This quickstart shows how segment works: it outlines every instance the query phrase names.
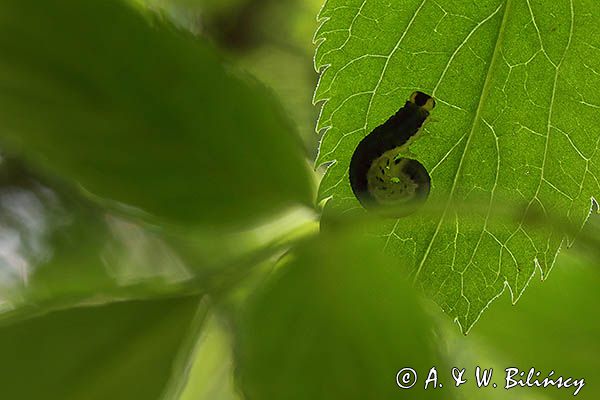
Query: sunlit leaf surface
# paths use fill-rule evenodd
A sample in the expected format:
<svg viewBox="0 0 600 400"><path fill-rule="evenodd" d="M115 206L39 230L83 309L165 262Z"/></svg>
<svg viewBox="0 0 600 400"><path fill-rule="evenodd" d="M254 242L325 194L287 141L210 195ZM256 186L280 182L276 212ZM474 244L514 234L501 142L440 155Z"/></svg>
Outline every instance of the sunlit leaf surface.
<svg viewBox="0 0 600 400"><path fill-rule="evenodd" d="M433 181L429 202L444 205L436 215L418 214L402 219L382 221L376 232L387 251L409 262L411 276L467 332L490 302L508 286L515 302L522 294L537 267L545 277L552 268L556 254L565 241L565 235L548 230L532 230L523 224L524 216L534 213L561 218L580 226L588 216L592 197L600 193L598 178L600 174L598 116L600 112L600 4L590 0L537 1L533 0L487 0L478 2L413 0L394 2L379 0L328 0L320 15L322 23L315 36L319 44L315 61L322 73L314 100L324 102L318 127L327 128L316 164L333 162L319 188L320 199L331 197L327 208L344 211L360 207L350 188L347 171L351 155L361 139L396 112L416 89L434 96L438 103L418 140L409 149L428 170ZM506 199L522 202L521 217L512 223L494 223L493 213ZM486 203L485 210L465 220L454 212L454 205L473 201Z"/></svg>

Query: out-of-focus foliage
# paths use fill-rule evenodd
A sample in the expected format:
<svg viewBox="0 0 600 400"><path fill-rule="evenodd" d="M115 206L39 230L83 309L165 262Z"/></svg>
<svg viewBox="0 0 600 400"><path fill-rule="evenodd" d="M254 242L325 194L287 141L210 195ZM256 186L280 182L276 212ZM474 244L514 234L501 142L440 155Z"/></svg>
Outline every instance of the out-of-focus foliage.
<svg viewBox="0 0 600 400"><path fill-rule="evenodd" d="M181 393L180 400L242 400L243 398L235 386L234 377L233 340L233 334L222 318L214 314L207 316L205 325L199 337L193 354L192 363L189 373L189 379Z"/></svg>
<svg viewBox="0 0 600 400"><path fill-rule="evenodd" d="M209 226L237 225L263 217L298 203L311 204L311 184L300 146L291 126L273 101L259 85L236 77L222 66L216 54L209 46L151 16L143 14L120 1L93 1L55 0L43 2L14 0L0 3L0 84L0 139L7 150L54 174L99 196L142 209L160 220L190 226L198 225Z"/></svg>
<svg viewBox="0 0 600 400"><path fill-rule="evenodd" d="M239 66L246 69L275 91L287 112L293 119L304 141L307 152L312 160L316 154L318 136L315 132L315 121L319 111L311 105L317 77L313 67L313 58L314 50L312 41L313 33L317 25L316 15L322 4L322 0L272 0L265 2L267 6L255 27L261 34L258 45L239 55Z"/></svg>
<svg viewBox="0 0 600 400"><path fill-rule="evenodd" d="M490 308L468 336L459 335L456 330L443 316L439 315L439 325L444 327L440 345L448 348L448 360L454 365L471 369L476 365L494 369L495 380L502 388L505 368L516 367L527 372L532 367L541 372L542 379L551 371L555 371L554 377L562 376L585 379L586 383L577 398L590 399L598 398L600 392L596 383L600 378L600 364L597 355L600 351L600 325L594 316L600 304L600 296L598 292L600 258L591 259L581 252L587 251L581 244L589 239L598 238L600 233L597 228L587 229L576 246L560 255L552 273L553 279L541 281L538 272L528 287L530 294L513 305L507 292L503 294ZM573 389L541 388L515 388L508 391L501 389L479 389L471 385L465 385L464 389L458 391L465 399L478 398L501 400L518 398L523 400L566 399L573 398ZM595 216L590 226L597 225L600 218Z"/></svg>
<svg viewBox="0 0 600 400"><path fill-rule="evenodd" d="M6 310L13 310L22 307L46 308L76 304L84 299L145 296L160 293L178 287L200 273L200 266L194 264L195 270L191 268L192 263L177 253L164 235L144 224L126 219L104 210L87 200L51 181L37 177L27 168L14 159L4 159L0 166L0 306Z"/></svg>
<svg viewBox="0 0 600 400"><path fill-rule="evenodd" d="M3 397L12 399L87 400L106 400L159 399L172 386L181 380L193 336L204 312L197 297L179 299L121 303L59 311L39 317L20 321L0 320L0 353L3 359L0 376Z"/></svg>
<svg viewBox="0 0 600 400"><path fill-rule="evenodd" d="M513 366L526 370L534 366L544 374L554 370L557 376L561 375L585 378L586 384L581 393L582 398L600 398L600 389L597 384L600 380L600 361L597 355L600 354L600 323L595 316L600 305L600 257L594 260L578 257L576 249L560 255L551 280L540 281L538 274L528 289L531 295L524 298L514 306L510 302L509 296L504 296L500 304L491 308L490 315L485 317L475 329L472 341L480 340L487 348L487 353L494 357L502 368ZM538 390L538 394L554 399L563 399L572 398L572 390ZM467 346L467 337L461 341ZM600 235L600 231L596 230L594 235Z"/></svg>
<svg viewBox="0 0 600 400"><path fill-rule="evenodd" d="M321 235L318 240L296 250L249 300L237 327L239 336L237 350L238 380L246 399L337 399L394 398L400 395L395 379L396 373L406 365L423 372L439 363L432 328L411 288L389 259L379 252L373 242L359 235L346 233L342 230ZM440 392L415 390L403 394L412 398L439 398Z"/></svg>
<svg viewBox="0 0 600 400"><path fill-rule="evenodd" d="M275 221L238 232L196 231L184 234L162 229L106 210L51 179L37 175L17 160L4 158L0 164L0 310L44 310L56 307L65 307L96 299L148 298L159 295L218 291L235 283L248 273L249 267L279 252L288 240L308 234L315 229L311 214L301 209L282 215Z"/></svg>
<svg viewBox="0 0 600 400"><path fill-rule="evenodd" d="M308 154L313 158L316 153L318 135L315 134L315 120L317 116L317 110L311 103L317 76L312 65L314 50L312 40L314 31L317 26L316 15L322 4L322 0L231 0L225 1L203 0L139 0L154 9L158 9L167 14L179 25L198 35L205 37L219 45L239 67L248 71L272 89L278 96L286 111L292 118L304 142Z"/></svg>
<svg viewBox="0 0 600 400"><path fill-rule="evenodd" d="M525 400L572 399L572 389L552 389L518 388L507 391L503 389L504 368L515 366L526 370L533 367L545 374L553 370L558 374L587 379L579 398L595 398L598 364L596 357L600 327L595 319L589 317L600 304L597 292L599 259L581 258L588 249L581 244L597 239L598 216L594 216L586 231L581 234L577 246L561 255L553 273L559 278L541 282L538 275L529 286L532 294L515 306L511 304L508 292L495 303L469 335L464 337L434 303L425 309L416 303L410 288L397 291L386 289L395 284L404 284L397 274L388 274L389 260L363 240L336 230L337 238L328 237L324 242L308 244L282 264L270 278L257 287L253 283L255 294L237 299L243 303L241 324L228 324L213 316L204 328L187 385L185 399L209 399L216 392L228 399L241 399L232 385L232 339L239 335L242 341L238 346L238 382L248 398L278 398L272 392L284 390L286 397L312 398L311 388L318 387L332 399L354 398L342 392L349 385L360 393L362 384L377 387L377 376L390 374L389 357L395 358L394 369L402 368L416 349L426 361L411 363L419 372L423 384L423 372L434 365L438 368L444 398L506 400L517 398ZM473 376L475 366L493 369L498 388L477 388ZM467 368L468 382L457 389L451 383L450 367ZM393 398L417 398L428 395L418 386L405 392L394 386ZM387 346L386 335L405 323L410 327L406 332L396 333L394 345ZM385 306L385 293L394 298L401 297L403 301ZM435 347L413 343L422 339L431 341ZM335 268L335 259L344 263ZM357 380L353 374L364 374ZM268 394L260 397L255 393Z"/></svg>

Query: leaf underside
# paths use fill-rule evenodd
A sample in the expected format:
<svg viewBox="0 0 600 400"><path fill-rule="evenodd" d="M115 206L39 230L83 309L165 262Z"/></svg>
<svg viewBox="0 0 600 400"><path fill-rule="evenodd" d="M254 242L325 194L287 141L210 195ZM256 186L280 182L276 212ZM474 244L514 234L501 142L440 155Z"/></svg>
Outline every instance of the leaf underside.
<svg viewBox="0 0 600 400"><path fill-rule="evenodd" d="M600 4L591 0L488 0L476 2L419 0L394 1L372 0L328 0L320 13L321 24L315 36L318 46L314 63L321 74L314 102L324 102L317 129L326 129L316 164L331 163L319 189L319 200L329 198L326 208L344 211L360 207L349 186L347 171L351 155L360 140L399 109L414 90L421 90L435 97L437 105L420 138L410 148L432 176L432 190L428 201L446 204L435 216L419 214L396 220L383 220L376 233L387 251L410 263L413 278L467 333L487 306L508 287L515 302L521 295L538 267L546 277L566 236L552 229L534 229L523 222L525 214L534 210L581 227L589 215L592 198L600 192L599 132L597 124L600 114ZM522 219L497 224L491 216L505 204L503 198L523 202ZM466 219L449 205L476 201L485 203L484 212Z"/></svg>

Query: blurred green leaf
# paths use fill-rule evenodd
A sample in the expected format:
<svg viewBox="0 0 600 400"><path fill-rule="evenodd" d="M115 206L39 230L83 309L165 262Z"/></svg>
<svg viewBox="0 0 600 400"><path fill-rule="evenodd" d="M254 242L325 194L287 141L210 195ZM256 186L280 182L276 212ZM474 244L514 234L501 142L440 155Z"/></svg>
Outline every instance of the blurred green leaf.
<svg viewBox="0 0 600 400"><path fill-rule="evenodd" d="M517 387L505 390L505 369L513 367L525 372L525 376L531 367L540 372L540 380L545 378L553 370L555 379L560 376L584 379L585 384L576 398L591 399L599 398L600 391L595 383L600 379L600 363L596 355L599 351L600 323L593 317L600 303L597 289L600 277L598 269L599 259L592 262L587 258L580 258L579 252L570 250L560 254L553 272L554 279L541 281L537 273L527 289L531 293L516 304L512 303L508 292L494 302L468 336L460 335L445 317L438 315L440 345L447 350L447 359L455 366L468 369L466 375L473 376L475 366L494 370L492 382L497 383L498 387L478 388L473 379L455 390L464 399L479 398L490 400L511 400L516 398L526 400L572 399L575 388L557 388Z"/></svg>
<svg viewBox="0 0 600 400"><path fill-rule="evenodd" d="M600 322L594 317L600 304L600 296L598 289L600 284L599 259L593 264L588 260L577 259L570 251L559 257L552 278L543 282L536 278L528 289L531 294L512 307L509 296L505 296L489 311L492 315L484 317L475 330L473 340L479 340L486 344L489 353L502 363L503 368L516 367L526 371L533 367L542 373L542 378L553 370L556 376L570 376L577 379L585 378L586 384L578 397L587 398L600 398L600 390L596 384L600 378L600 362L597 356L600 352ZM553 399L563 399L572 398L573 389L538 389L539 393Z"/></svg>
<svg viewBox="0 0 600 400"><path fill-rule="evenodd" d="M72 306L92 300L136 299L177 294L215 292L234 285L249 272L251 267L273 256L292 241L314 233L314 216L303 209L281 215L275 221L243 231L176 233L107 211L85 198L52 180L36 174L14 159L3 159L0 163L0 312L15 311L27 312L32 308L38 311Z"/></svg>
<svg viewBox="0 0 600 400"><path fill-rule="evenodd" d="M322 5L322 0L138 0L167 14L178 25L215 42L231 56L237 66L250 73L275 92L288 114L295 124L311 159L316 155L318 137L315 133L314 124L319 111L311 103L317 77L312 64L314 49L312 37L317 24L315 16Z"/></svg>
<svg viewBox="0 0 600 400"><path fill-rule="evenodd" d="M538 266L547 275L566 236L551 230L532 231L521 223L529 212L539 212L567 219L580 227L589 215L591 197L600 193L600 136L596 127L600 105L600 6L592 0L554 1L519 1L503 0L431 2L412 0L393 5L387 0L329 0L320 13L322 23L314 38L319 44L314 62L322 74L314 99L325 103L317 127L326 130L316 164L331 163L319 189L319 199L331 198L326 207L344 211L360 207L350 187L347 170L352 154L360 140L395 113L416 89L436 97L437 104L421 135L409 149L431 174L432 190L428 200L448 205L437 215L414 214L403 219L383 221L375 234L382 236L382 247L403 257L418 286L422 286L452 318L456 318L466 333L492 301L509 285L515 301L521 296ZM488 216L506 200L523 202L520 219L510 224L494 224ZM487 201L487 211L463 221L453 211L455 205L474 201Z"/></svg>
<svg viewBox="0 0 600 400"><path fill-rule="evenodd" d="M203 315L199 308L199 299L193 298L121 303L59 311L43 316L22 321L0 320L0 352L3 360L0 377L3 398L18 399L97 400L116 399L159 399L172 380L184 379L180 363L185 364L190 338L198 321Z"/></svg>
<svg viewBox="0 0 600 400"><path fill-rule="evenodd" d="M441 366L436 356L433 331L415 295L388 259L367 240L359 236L336 231L295 251L250 299L240 319L237 351L239 384L247 399L333 399L438 398L444 389L423 391L424 376L433 365ZM397 372L404 367L410 367L422 374L416 388L404 392L396 386L395 379Z"/></svg>
<svg viewBox="0 0 600 400"><path fill-rule="evenodd" d="M179 400L238 400L242 399L234 384L233 345L232 335L223 321L215 313L211 313L207 317L197 342L189 374L189 378L185 387L182 391Z"/></svg>
<svg viewBox="0 0 600 400"><path fill-rule="evenodd" d="M274 99L255 82L235 76L234 71L223 66L214 51L201 41L175 29L150 14L144 15L129 4L118 0L99 1L52 0L48 1L10 0L0 3L0 139L5 148L41 168L82 187L95 195L141 209L165 221L188 225L218 226L240 224L272 214L294 204L311 204L311 184L299 141Z"/></svg>

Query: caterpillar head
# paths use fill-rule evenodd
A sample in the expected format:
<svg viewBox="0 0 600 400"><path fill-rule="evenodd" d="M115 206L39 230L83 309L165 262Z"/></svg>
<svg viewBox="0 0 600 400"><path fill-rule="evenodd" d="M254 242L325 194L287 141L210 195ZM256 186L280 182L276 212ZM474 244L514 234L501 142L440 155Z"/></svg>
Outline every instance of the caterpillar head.
<svg viewBox="0 0 600 400"><path fill-rule="evenodd" d="M429 112L434 108L436 104L434 99L430 96L424 93L419 91L414 91L409 99L410 102L417 105L426 111Z"/></svg>

